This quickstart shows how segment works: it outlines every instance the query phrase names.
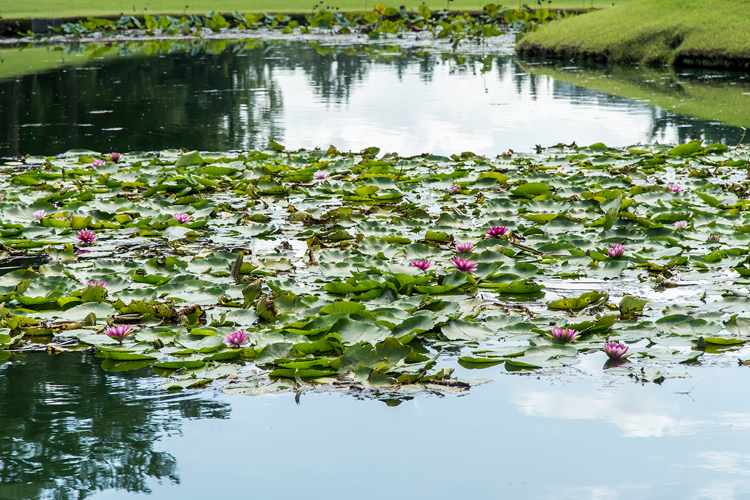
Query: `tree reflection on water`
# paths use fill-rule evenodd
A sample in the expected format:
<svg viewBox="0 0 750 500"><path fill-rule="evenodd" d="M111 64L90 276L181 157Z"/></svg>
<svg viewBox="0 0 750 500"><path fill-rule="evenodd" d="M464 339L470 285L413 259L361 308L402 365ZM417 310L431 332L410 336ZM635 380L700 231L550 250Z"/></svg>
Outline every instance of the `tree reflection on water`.
<svg viewBox="0 0 750 500"><path fill-rule="evenodd" d="M525 100L571 102L585 116L590 106L628 115L642 111L645 104L558 80L550 90L543 68L524 69L510 54L468 54L422 50L418 47L350 45L332 46L284 40L247 40L239 42L195 40L72 46L61 50L60 66L0 78L0 155L56 154L81 147L102 152L188 148L214 152L267 147L269 137L295 142L298 137L284 137L302 121L311 128L328 127L330 137L341 137L343 131L365 125L393 129L394 123L386 106L375 107L366 118L352 114L349 109L355 93L370 80L378 80L383 65L399 80L416 73L423 84L438 85L443 97L417 105L394 89L382 89L382 95L370 98L398 103L398 109L425 114L431 107L463 107L453 101L451 83L469 78L482 78L485 92L489 81L494 90L507 84L509 94L497 94L495 101L512 103L523 112L523 120L537 119L540 124L550 121L546 113L531 117L523 109ZM650 124L642 124L643 137L651 141L674 141L675 129L679 140L701 137L708 141L737 143L738 129L653 108ZM472 123L487 121L498 109L479 104L452 117ZM449 76L433 83L436 65L448 65ZM300 94L307 103L314 103L303 118L292 102L300 103ZM331 109L335 109L327 124L319 120ZM620 139L626 143L641 140L640 136ZM569 127L565 122L553 125L561 130ZM25 50L54 51L43 46ZM557 130L555 139L558 143L564 134ZM510 107L502 109L519 119ZM452 127L451 117L441 126ZM45 51L33 57L44 59ZM77 57L78 67L69 65Z"/></svg>
<svg viewBox="0 0 750 500"><path fill-rule="evenodd" d="M176 459L170 453L154 450L161 437L181 432L183 419L228 418L231 409L228 405L194 395L170 394L157 388L150 369L118 373L105 372L99 366L101 361L93 356L74 353L52 355L32 353L0 366L0 449L0 498L11 500L87 498L97 491L114 489L149 493L149 481L180 483Z"/></svg>

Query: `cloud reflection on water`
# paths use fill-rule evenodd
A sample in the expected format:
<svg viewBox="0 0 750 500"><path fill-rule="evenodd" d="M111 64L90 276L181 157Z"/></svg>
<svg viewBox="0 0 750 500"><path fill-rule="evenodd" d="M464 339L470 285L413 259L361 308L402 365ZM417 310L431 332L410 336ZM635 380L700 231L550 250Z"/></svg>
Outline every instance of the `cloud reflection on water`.
<svg viewBox="0 0 750 500"><path fill-rule="evenodd" d="M625 400L612 395L598 394L594 396L586 396L554 392L533 392L521 395L515 403L523 413L529 416L570 419L599 420L615 425L621 430L624 437L650 437L679 436L693 434L701 423L668 416L668 406L654 398L631 400Z"/></svg>
<svg viewBox="0 0 750 500"><path fill-rule="evenodd" d="M714 414L712 419L693 420L672 416L680 411L678 404L665 401L664 397L648 397L640 394L638 398L622 398L621 395L598 394L591 396L578 395L560 392L532 392L519 395L515 403L524 415L539 417L603 421L614 425L621 430L623 437L635 437L639 438L694 435L707 426L743 427L750 428L750 413L726 413Z"/></svg>

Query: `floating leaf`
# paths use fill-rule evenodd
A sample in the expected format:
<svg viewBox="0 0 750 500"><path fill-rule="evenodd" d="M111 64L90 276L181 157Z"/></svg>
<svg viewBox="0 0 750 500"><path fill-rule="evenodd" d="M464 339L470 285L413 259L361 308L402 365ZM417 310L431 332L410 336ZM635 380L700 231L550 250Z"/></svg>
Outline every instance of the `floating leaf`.
<svg viewBox="0 0 750 500"><path fill-rule="evenodd" d="M723 345L740 345L745 343L748 339L744 339L721 337L705 337L704 341L708 344Z"/></svg>
<svg viewBox="0 0 750 500"><path fill-rule="evenodd" d="M519 186L511 191L515 196L517 196L531 199L539 196L544 195L551 193L552 189L550 186L544 183L536 182L529 182Z"/></svg>
<svg viewBox="0 0 750 500"><path fill-rule="evenodd" d="M567 310L579 310L589 306L596 305L606 301L608 297L608 294L603 292L587 292L578 297L555 300L548 303L548 309Z"/></svg>
<svg viewBox="0 0 750 500"><path fill-rule="evenodd" d="M625 294L618 305L618 308L622 316L632 318L642 313L644 307L648 302L648 300Z"/></svg>
<svg viewBox="0 0 750 500"><path fill-rule="evenodd" d="M340 313L347 314L351 314L365 310L365 305L355 302L335 302L320 309L319 314L335 314Z"/></svg>
<svg viewBox="0 0 750 500"><path fill-rule="evenodd" d="M509 294L529 294L537 292L543 289L544 285L526 280L518 280L510 283L501 283L497 286L498 292Z"/></svg>
<svg viewBox="0 0 750 500"><path fill-rule="evenodd" d="M441 335L448 340L484 340L492 336L492 332L488 329L480 324L459 320L453 320L441 328Z"/></svg>

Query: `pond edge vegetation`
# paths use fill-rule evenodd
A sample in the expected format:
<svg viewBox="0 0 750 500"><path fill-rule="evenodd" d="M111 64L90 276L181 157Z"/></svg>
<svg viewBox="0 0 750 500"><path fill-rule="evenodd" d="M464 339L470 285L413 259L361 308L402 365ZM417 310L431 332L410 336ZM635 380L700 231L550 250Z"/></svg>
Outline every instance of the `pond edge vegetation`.
<svg viewBox="0 0 750 500"><path fill-rule="evenodd" d="M415 10L402 7L396 8L377 3L373 11L361 12L345 12L318 6L310 14L229 13L210 12L202 16L196 15L173 16L169 15L123 15L114 17L75 19L0 20L0 36L34 37L41 41L45 40L47 34L80 36L98 33L104 36L129 33L147 37L156 35L187 36L201 36L205 30L215 33L231 30L239 32L261 30L273 30L285 35L310 33L310 29L316 29L325 34L365 34L371 39L379 38L380 34L401 35L405 33L417 33L428 32L440 38L462 39L467 36L479 39L503 35L508 28L521 33L537 30L544 23L568 15L563 11L552 12L544 8L534 10L502 7L494 4L487 4L479 11L466 11L432 10L422 4Z"/></svg>

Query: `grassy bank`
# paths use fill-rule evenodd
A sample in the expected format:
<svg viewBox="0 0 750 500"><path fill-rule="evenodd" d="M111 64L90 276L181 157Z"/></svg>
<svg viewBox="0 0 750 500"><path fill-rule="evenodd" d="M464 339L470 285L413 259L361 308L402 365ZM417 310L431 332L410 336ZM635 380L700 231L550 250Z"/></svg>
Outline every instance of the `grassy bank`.
<svg viewBox="0 0 750 500"><path fill-rule="evenodd" d="M233 12L310 12L318 0L224 0L219 2L208 0L74 0L67 1L55 0L37 0L33 2L19 2L15 0L0 0L0 16L7 18L68 17L117 15L124 14L191 14L203 14L210 11ZM415 9L419 4L424 3L432 9L471 10L480 10L489 1L475 0L432 0L407 2L382 0L329 0L322 5L352 11L372 10L377 2L389 6L398 7L402 5ZM604 8L612 5L613 0L544 0L543 5L549 9ZM516 8L524 4L536 7L536 1L513 0ZM628 3L633 0L615 0L616 5ZM499 3L511 6L509 1Z"/></svg>
<svg viewBox="0 0 750 500"><path fill-rule="evenodd" d="M555 23L529 36L519 44L517 50L519 55L581 61L586 60L611 63L642 63L654 65L706 65L750 67L750 16L742 15L750 6L750 0L640 0L633 0L628 3L587 15L570 18L559 24Z"/></svg>

